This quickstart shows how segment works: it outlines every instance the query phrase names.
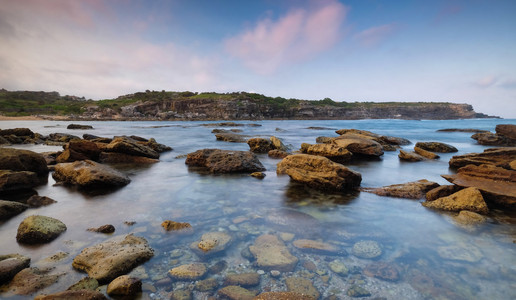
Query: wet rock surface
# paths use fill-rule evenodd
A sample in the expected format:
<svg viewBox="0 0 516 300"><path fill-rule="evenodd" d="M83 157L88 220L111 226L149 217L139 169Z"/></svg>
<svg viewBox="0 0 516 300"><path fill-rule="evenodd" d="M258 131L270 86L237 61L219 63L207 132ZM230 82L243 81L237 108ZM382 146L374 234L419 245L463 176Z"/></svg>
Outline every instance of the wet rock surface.
<svg viewBox="0 0 516 300"><path fill-rule="evenodd" d="M123 275L116 278L108 284L107 289L107 294L111 296L134 296L142 291L142 281L138 278L131 277L127 275Z"/></svg>
<svg viewBox="0 0 516 300"><path fill-rule="evenodd" d="M394 281L392 282L398 281L400 277L398 272L397 267L392 264L384 262L375 262L368 265L364 268L363 272L366 276L373 277L388 281Z"/></svg>
<svg viewBox="0 0 516 300"><path fill-rule="evenodd" d="M415 146L424 150L433 152L442 153L449 153L458 152L457 148L451 145L445 143L437 142L417 142Z"/></svg>
<svg viewBox="0 0 516 300"><path fill-rule="evenodd" d="M285 281L288 291L310 296L314 298L315 299L319 299L320 295L320 292L316 289L311 281L307 279L298 277L289 277L285 279Z"/></svg>
<svg viewBox="0 0 516 300"><path fill-rule="evenodd" d="M456 211L467 210L483 214L487 214L489 210L480 192L477 188L471 187L459 191L449 196L436 199L436 200L428 202L423 202L422 205L426 207L431 208L448 211Z"/></svg>
<svg viewBox="0 0 516 300"><path fill-rule="evenodd" d="M225 232L209 232L202 235L200 241L192 243L192 248L195 250L200 250L202 254L207 255L212 255L223 251L227 249L231 244L233 240L232 236Z"/></svg>
<svg viewBox="0 0 516 300"><path fill-rule="evenodd" d="M314 297L307 295L294 292L266 292L260 294L254 298L252 299L255 300L316 300Z"/></svg>
<svg viewBox="0 0 516 300"><path fill-rule="evenodd" d="M122 153L130 155L147 157L154 159L158 159L160 155L153 149L131 138L127 137L116 137L106 146L105 151L108 152L113 152Z"/></svg>
<svg viewBox="0 0 516 300"><path fill-rule="evenodd" d="M259 285L260 281L260 275L257 273L253 272L251 273L229 274L225 277L224 281L224 285L235 285L245 287L251 287Z"/></svg>
<svg viewBox="0 0 516 300"><path fill-rule="evenodd" d="M322 156L327 158L338 163L342 163L351 160L353 154L345 148L334 144L308 144L304 143L301 147L301 151L306 154Z"/></svg>
<svg viewBox="0 0 516 300"><path fill-rule="evenodd" d="M70 299L77 300L106 300L108 299L105 295L100 292L91 290L70 290L47 295L41 295L36 297L35 300L66 300Z"/></svg>
<svg viewBox="0 0 516 300"><path fill-rule="evenodd" d="M249 249L255 258L259 266L267 270L292 271L298 262L298 258L292 255L283 242L279 240L277 236L269 234L265 234L256 238L254 244L249 247Z"/></svg>
<svg viewBox="0 0 516 300"><path fill-rule="evenodd" d="M66 225L60 221L54 218L38 215L34 215L26 218L21 222L18 228L16 239L19 243L29 244L33 244L48 243L56 238L67 229Z"/></svg>
<svg viewBox="0 0 516 300"><path fill-rule="evenodd" d="M199 263L190 263L192 264L187 264L179 266L174 268L169 271L169 276L176 280L196 280L200 279L206 275L207 271L205 264Z"/></svg>
<svg viewBox="0 0 516 300"><path fill-rule="evenodd" d="M51 198L45 196L33 195L26 201L29 206L34 208L37 207L45 206L57 203L57 201Z"/></svg>
<svg viewBox="0 0 516 300"><path fill-rule="evenodd" d="M424 179L418 181L392 185L387 186L379 188L361 188L361 191L373 193L382 196L397 197L401 198L418 199L424 198L427 192L439 186L439 184Z"/></svg>
<svg viewBox="0 0 516 300"><path fill-rule="evenodd" d="M10 201L0 200L0 220L6 220L21 213L26 210L29 206L25 204L13 201Z"/></svg>
<svg viewBox="0 0 516 300"><path fill-rule="evenodd" d="M0 285L8 282L19 272L24 269L29 267L31 259L28 257L18 254L10 254L6 255L0 255Z"/></svg>
<svg viewBox="0 0 516 300"><path fill-rule="evenodd" d="M78 186L84 188L94 188L117 187L124 186L130 183L130 179L125 175L118 171L108 166L97 163L89 160L79 161L71 163L56 164L55 171L52 176L56 181Z"/></svg>
<svg viewBox="0 0 516 300"><path fill-rule="evenodd" d="M57 282L57 280L64 274L52 274L51 270L47 269L31 268L25 268L16 274L7 287L9 293L17 295L29 295L37 292L42 289L52 285Z"/></svg>
<svg viewBox="0 0 516 300"><path fill-rule="evenodd" d="M44 175L48 174L48 170L46 162L43 156L40 154L32 151L12 148L0 148L0 163L1 169L5 170L18 171L28 171L33 172L39 175Z"/></svg>
<svg viewBox="0 0 516 300"><path fill-rule="evenodd" d="M340 250L339 248L331 244L325 242L305 239L299 239L294 241L293 240L293 245L297 248L303 251L323 254L330 255L336 255L341 254L339 255L345 254L345 251Z"/></svg>
<svg viewBox="0 0 516 300"><path fill-rule="evenodd" d="M360 241L355 243L352 248L352 254L360 258L371 259L372 259L376 258L382 255L383 252L381 247L379 243L375 241L371 240L362 240Z"/></svg>
<svg viewBox="0 0 516 300"><path fill-rule="evenodd" d="M421 161L425 160L425 157L424 157L419 154L415 152L409 152L401 150L399 152L398 158L399 156L400 160L414 162Z"/></svg>
<svg viewBox="0 0 516 300"><path fill-rule="evenodd" d="M254 153L247 151L237 151L214 149L204 149L188 154L185 163L191 166L205 167L207 169L212 173L240 173L244 172L249 173L261 171L265 170L258 158Z"/></svg>
<svg viewBox="0 0 516 300"><path fill-rule="evenodd" d="M248 290L242 287L238 286L226 286L218 291L218 295L222 297L222 299L237 300L252 300L256 294L256 292Z"/></svg>
<svg viewBox="0 0 516 300"><path fill-rule="evenodd" d="M454 168L458 168L463 167L469 165L477 165L488 164L504 168L508 168L508 167L512 161L516 160L516 147L510 147L508 148L495 148L487 149L482 153L473 153L456 156L452 157L449 162L450 167Z"/></svg>
<svg viewBox="0 0 516 300"><path fill-rule="evenodd" d="M29 189L37 186L41 183L36 173L28 171L20 171L0 170L0 193L5 192L14 191L24 189Z"/></svg>
<svg viewBox="0 0 516 300"><path fill-rule="evenodd" d="M333 139L332 143L344 148L348 150L354 154L364 155L377 157L384 154L381 144L371 139L355 134L345 134Z"/></svg>

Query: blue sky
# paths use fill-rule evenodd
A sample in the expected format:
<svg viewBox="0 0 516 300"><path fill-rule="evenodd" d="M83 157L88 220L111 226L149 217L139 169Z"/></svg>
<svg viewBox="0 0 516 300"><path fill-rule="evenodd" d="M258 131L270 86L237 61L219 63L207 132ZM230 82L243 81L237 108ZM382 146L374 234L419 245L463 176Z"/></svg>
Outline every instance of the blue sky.
<svg viewBox="0 0 516 300"><path fill-rule="evenodd" d="M12 90L46 90L98 99L110 98L142 90L209 91L224 92L247 91L288 98L319 99L329 97L336 101L443 101L472 104L476 111L516 119L516 1L431 1L329 0L196 1L48 0L0 0L0 87Z"/></svg>

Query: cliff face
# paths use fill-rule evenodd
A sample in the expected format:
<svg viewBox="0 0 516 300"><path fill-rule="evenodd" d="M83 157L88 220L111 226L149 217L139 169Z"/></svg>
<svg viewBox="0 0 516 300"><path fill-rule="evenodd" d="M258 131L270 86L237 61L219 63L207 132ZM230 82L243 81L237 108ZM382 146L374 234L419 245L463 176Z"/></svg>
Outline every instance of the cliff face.
<svg viewBox="0 0 516 300"><path fill-rule="evenodd" d="M192 99L180 99L157 102L153 101L137 102L122 107L116 112L108 108L90 107L83 117L95 119L146 119L169 120L228 120L251 119L429 119L433 120L442 119L462 119L488 117L474 111L471 105L465 104L441 103L369 103L363 104L357 103L344 107L328 105L315 105L308 101L299 101L294 105L281 105L268 103L263 101L249 100Z"/></svg>

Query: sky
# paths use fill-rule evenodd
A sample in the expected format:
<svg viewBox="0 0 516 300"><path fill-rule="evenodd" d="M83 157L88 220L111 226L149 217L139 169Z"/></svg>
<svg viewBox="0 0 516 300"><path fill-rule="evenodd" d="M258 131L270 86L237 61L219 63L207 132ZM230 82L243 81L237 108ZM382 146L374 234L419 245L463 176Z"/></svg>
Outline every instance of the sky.
<svg viewBox="0 0 516 300"><path fill-rule="evenodd" d="M347 0L171 0L167 1L151 0L0 0L0 87L9 90L30 90L57 91L63 95L74 95L94 99L105 99L146 90L209 92L254 92L276 97L318 100L328 97L336 101L413 101L470 103L477 112L509 118L516 118L516 0L435 0L429 1Z"/></svg>

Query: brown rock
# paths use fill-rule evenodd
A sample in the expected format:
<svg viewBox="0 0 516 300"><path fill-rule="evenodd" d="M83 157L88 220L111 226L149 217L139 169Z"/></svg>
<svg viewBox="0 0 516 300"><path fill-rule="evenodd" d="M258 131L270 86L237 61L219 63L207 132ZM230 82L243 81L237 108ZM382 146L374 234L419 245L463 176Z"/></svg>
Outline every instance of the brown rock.
<svg viewBox="0 0 516 300"><path fill-rule="evenodd" d="M202 235L200 241L194 243L196 247L192 248L201 250L205 254L214 254L226 250L232 242L232 237L228 234L224 232L220 232L216 231L217 232L209 232Z"/></svg>
<svg viewBox="0 0 516 300"><path fill-rule="evenodd" d="M286 278L285 282L287 286L288 291L289 291L305 295L309 295L315 299L319 299L320 295L319 291L314 287L312 282L308 279L297 277L288 277L290 278Z"/></svg>
<svg viewBox="0 0 516 300"><path fill-rule="evenodd" d="M264 292L252 299L255 300L316 300L314 297L294 292Z"/></svg>
<svg viewBox="0 0 516 300"><path fill-rule="evenodd" d="M206 266L201 263L190 263L192 264L187 264L176 267L170 270L169 274L173 279L178 280L197 280L202 278L207 272Z"/></svg>
<svg viewBox="0 0 516 300"><path fill-rule="evenodd" d="M34 195L27 199L27 204L31 207L37 207L46 206L54 203L58 203L55 200L45 196Z"/></svg>
<svg viewBox="0 0 516 300"><path fill-rule="evenodd" d="M251 152L258 153L268 153L269 151L274 149L274 147L271 141L264 138L252 138L246 141L249 146Z"/></svg>
<svg viewBox="0 0 516 300"><path fill-rule="evenodd" d="M443 143L439 142L417 142L415 146L416 147L429 151L433 152L444 153L458 152L457 148L448 144Z"/></svg>
<svg viewBox="0 0 516 300"><path fill-rule="evenodd" d="M101 233L109 234L115 232L115 228L114 226L110 224L106 224L106 225L101 226L97 228L90 228L86 230L99 233Z"/></svg>
<svg viewBox="0 0 516 300"><path fill-rule="evenodd" d="M36 300L67 300L71 299L76 300L107 300L108 298L103 294L97 291L91 290L66 290L68 291L59 292L54 294L46 295L40 295L34 298Z"/></svg>
<svg viewBox="0 0 516 300"><path fill-rule="evenodd" d="M457 192L462 189L461 187L454 185L441 185L431 190L426 193L426 201L433 201L439 198L445 197Z"/></svg>
<svg viewBox="0 0 516 300"><path fill-rule="evenodd" d="M358 154L372 156L379 156L383 155L383 148L380 143L370 139L354 134L345 134L332 140L332 143L344 148L348 150L354 154Z"/></svg>
<svg viewBox="0 0 516 300"><path fill-rule="evenodd" d="M0 200L0 220L6 220L21 213L26 210L28 206L22 203L11 201Z"/></svg>
<svg viewBox="0 0 516 300"><path fill-rule="evenodd" d="M429 159L439 159L439 155L438 155L434 153L423 149L419 147L414 147L414 151L421 156L422 156Z"/></svg>
<svg viewBox="0 0 516 300"><path fill-rule="evenodd" d="M226 286L218 291L218 295L222 297L223 299L236 300L252 300L256 294L254 291L251 291L239 286Z"/></svg>
<svg viewBox="0 0 516 300"><path fill-rule="evenodd" d="M244 287L248 287L257 286L260 282L260 276L258 273L252 272L252 273L230 274L228 274L224 280L224 285L235 285Z"/></svg>
<svg viewBox="0 0 516 300"><path fill-rule="evenodd" d="M290 155L283 159L277 166L277 174L288 174L292 180L302 183L316 189L327 190L343 190L356 188L360 185L361 179L361 174L350 169L340 164L333 162L325 157L303 154L298 154L294 155Z"/></svg>
<svg viewBox="0 0 516 300"><path fill-rule="evenodd" d="M108 284L107 289L107 294L111 296L134 296L142 291L142 281L138 278L131 277L127 275L123 275L116 278Z"/></svg>
<svg viewBox="0 0 516 300"><path fill-rule="evenodd" d="M216 133L215 135L217 140L220 141L230 142L239 143L245 143L247 138L247 136L239 134L228 132L225 132L221 133Z"/></svg>
<svg viewBox="0 0 516 300"><path fill-rule="evenodd" d="M266 176L266 174L262 172L254 172L250 174L250 176L260 179L264 179Z"/></svg>
<svg viewBox="0 0 516 300"><path fill-rule="evenodd" d="M8 289L9 292L18 295L29 295L49 286L53 285L63 274L49 274L51 270L49 269L25 268L16 274L9 284Z"/></svg>
<svg viewBox="0 0 516 300"><path fill-rule="evenodd" d="M422 205L426 207L449 211L456 211L467 210L484 214L488 214L488 208L479 190L475 188L471 187L462 190L451 195L446 197L440 198L430 202L423 202Z"/></svg>
<svg viewBox="0 0 516 300"><path fill-rule="evenodd" d="M392 185L387 186L378 188L362 188L361 191L373 193L382 196L398 197L401 198L418 199L423 198L428 191L439 186L439 184L424 179L418 181Z"/></svg>
<svg viewBox="0 0 516 300"><path fill-rule="evenodd" d="M96 188L111 187L124 186L130 183L130 180L127 176L112 168L89 160L77 161L70 163L63 163L55 165L55 171L52 176L56 181L79 186L85 188Z"/></svg>
<svg viewBox="0 0 516 300"><path fill-rule="evenodd" d="M68 162L72 162L78 160L84 160L88 159L96 161L98 160L101 151L98 147L96 143L91 141L85 140L72 140L67 144L65 145L65 149L56 159L57 163Z"/></svg>
<svg viewBox="0 0 516 300"><path fill-rule="evenodd" d="M189 223L183 222L176 222L174 221L166 220L160 225L167 231L173 231L178 233L191 234L194 232L193 228Z"/></svg>
<svg viewBox="0 0 516 300"><path fill-rule="evenodd" d="M157 143L155 139L153 138L151 138L146 142L143 144L149 147L155 151L159 153L161 153L173 150L171 147L163 144Z"/></svg>
<svg viewBox="0 0 516 300"><path fill-rule="evenodd" d="M83 130L93 129L93 126L89 125L73 124L69 124L67 127L67 129L71 129L74 130L78 129Z"/></svg>
<svg viewBox="0 0 516 300"><path fill-rule="evenodd" d="M96 290L99 286L99 285L98 281L94 278L89 277L85 277L80 280L69 287L67 290Z"/></svg>
<svg viewBox="0 0 516 300"><path fill-rule="evenodd" d="M510 138L504 135L500 134L494 134L490 132L484 132L480 133L477 133L471 136L471 138L476 140L480 145L501 146L516 146L516 139Z"/></svg>
<svg viewBox="0 0 516 300"><path fill-rule="evenodd" d="M5 170L20 171L30 171L42 176L48 174L48 170L46 162L44 158L41 154L27 150L16 149L12 148L1 148L0 155L0 163L1 169Z"/></svg>
<svg viewBox="0 0 516 300"><path fill-rule="evenodd" d="M398 157L402 160L405 161L406 161L414 162L426 160L424 159L426 158L414 152L408 152L401 150L400 149Z"/></svg>
<svg viewBox="0 0 516 300"><path fill-rule="evenodd" d="M105 152L115 152L122 153L130 155L138 156L142 156L155 159L159 159L159 153L155 151L151 148L142 144L131 138L127 137L115 137L106 147Z"/></svg>
<svg viewBox="0 0 516 300"><path fill-rule="evenodd" d="M99 156L99 162L103 163L114 164L122 163L143 164L156 163L160 160L142 156L138 156L121 153L109 152L101 152Z"/></svg>
<svg viewBox="0 0 516 300"><path fill-rule="evenodd" d="M512 161L516 160L516 146L511 148L495 148L487 149L482 153L472 153L458 156L454 156L450 159L449 163L450 167L454 168L458 168L466 166L470 164L474 165L489 164L500 167L507 168Z"/></svg>
<svg viewBox="0 0 516 300"><path fill-rule="evenodd" d="M308 154L322 156L328 158L333 161L340 163L349 161L352 157L352 153L345 148L334 144L312 144L314 145L306 144L302 144L302 152Z"/></svg>
<svg viewBox="0 0 516 300"><path fill-rule="evenodd" d="M29 267L31 259L22 255L16 254L10 254L6 255L0 255L0 285L8 282L19 272L24 269Z"/></svg>
<svg viewBox="0 0 516 300"><path fill-rule="evenodd" d="M468 226L481 224L485 223L487 219L486 217L474 212L466 210L461 210L458 215L453 218L455 222L461 225L465 225Z"/></svg>
<svg viewBox="0 0 516 300"><path fill-rule="evenodd" d="M481 191L487 201L500 205L511 207L516 206L516 171L501 168L490 165L483 165L477 166L473 165L469 165L458 169L457 174L451 175L442 175L443 178L456 185L463 187L475 187Z"/></svg>
<svg viewBox="0 0 516 300"><path fill-rule="evenodd" d="M286 152L288 151L288 147L284 145L282 141L278 138L274 136L272 136L271 135L270 140L273 146L273 148L278 150Z"/></svg>
<svg viewBox="0 0 516 300"><path fill-rule="evenodd" d="M399 281L399 273L397 269L394 265L384 262L374 262L364 268L363 272L366 276L373 277L388 281Z"/></svg>
<svg viewBox="0 0 516 300"><path fill-rule="evenodd" d="M151 258L154 254L147 241L143 238L130 234L125 236L118 236L112 239L90 247L83 249L80 254L74 258L72 266L79 270L87 272L89 276L96 279L101 283L105 283L119 276L127 273L135 267Z"/></svg>
<svg viewBox="0 0 516 300"><path fill-rule="evenodd" d="M516 170L516 160L514 160L510 162L509 165L510 169L515 170Z"/></svg>
<svg viewBox="0 0 516 300"><path fill-rule="evenodd" d="M500 124L496 126L495 130L498 135L501 135L506 137L510 139L516 140L516 125L510 124Z"/></svg>
<svg viewBox="0 0 516 300"><path fill-rule="evenodd" d="M247 151L237 151L213 149L202 149L188 154L185 162L187 165L194 166L204 167L213 173L231 173L248 172L250 173L260 171L264 171L265 169L254 153Z"/></svg>
<svg viewBox="0 0 516 300"><path fill-rule="evenodd" d="M298 239L293 242L293 245L297 248L301 250L323 254L332 255L342 254L341 250L337 247L333 245L323 242L313 240L303 239Z"/></svg>
<svg viewBox="0 0 516 300"><path fill-rule="evenodd" d="M20 190L21 189L29 189L34 187L40 184L40 181L36 173L28 171L20 171L0 170L0 192Z"/></svg>
<svg viewBox="0 0 516 300"><path fill-rule="evenodd" d="M299 260L290 253L284 243L278 239L275 235L265 234L256 238L255 243L248 248L256 259L258 266L268 270L275 270L288 272L293 270Z"/></svg>
<svg viewBox="0 0 516 300"><path fill-rule="evenodd" d="M30 137L32 138L36 135L28 128L15 128L13 129L8 129L0 130L0 136L8 136L13 135L23 137Z"/></svg>
<svg viewBox="0 0 516 300"><path fill-rule="evenodd" d="M34 244L47 243L55 239L62 233L67 230L66 225L60 221L54 218L38 215L33 215L24 219L20 224L17 231L16 239L19 243L30 244Z"/></svg>
<svg viewBox="0 0 516 300"><path fill-rule="evenodd" d="M289 155L289 153L280 150L274 149L268 152L268 156L272 158L277 158L282 159Z"/></svg>

